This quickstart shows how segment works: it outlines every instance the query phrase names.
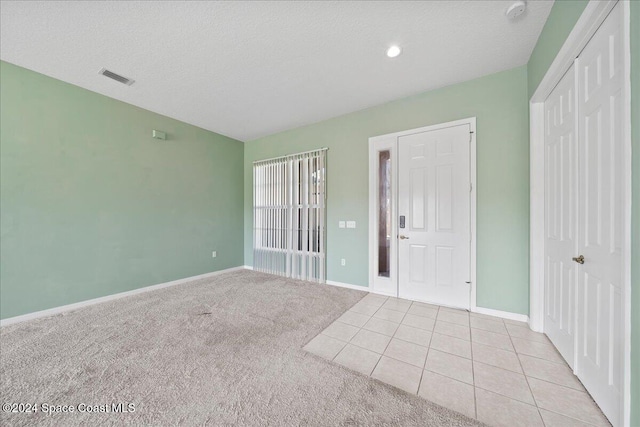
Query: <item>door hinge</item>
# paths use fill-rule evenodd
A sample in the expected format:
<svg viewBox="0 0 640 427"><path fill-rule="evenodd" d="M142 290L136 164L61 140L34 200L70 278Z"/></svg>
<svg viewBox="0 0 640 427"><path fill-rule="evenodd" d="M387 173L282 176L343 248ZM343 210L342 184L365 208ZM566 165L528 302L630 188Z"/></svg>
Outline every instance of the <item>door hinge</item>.
<svg viewBox="0 0 640 427"><path fill-rule="evenodd" d="M472 137L474 132L472 131L470 131L469 136L470 134L469 141L470 142L472 142Z"/></svg>
<svg viewBox="0 0 640 427"><path fill-rule="evenodd" d="M474 191L473 190L473 187L471 182L470 184L470 192Z"/></svg>

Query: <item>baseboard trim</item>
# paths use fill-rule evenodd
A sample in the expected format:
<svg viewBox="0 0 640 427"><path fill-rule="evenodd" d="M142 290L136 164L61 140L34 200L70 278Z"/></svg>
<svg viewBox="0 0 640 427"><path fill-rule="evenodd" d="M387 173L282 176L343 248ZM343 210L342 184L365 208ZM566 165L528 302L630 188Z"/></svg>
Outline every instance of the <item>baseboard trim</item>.
<svg viewBox="0 0 640 427"><path fill-rule="evenodd" d="M50 316L79 309L88 306L102 303L151 291L186 283L192 281L211 277L230 272L244 269L246 267L240 266L194 276L154 285L144 287L132 290L105 296L70 304L34 312L25 314L0 320L0 327L2 327L26 321Z"/></svg>
<svg viewBox="0 0 640 427"><path fill-rule="evenodd" d="M528 323L530 318L526 315L480 307L476 307L471 309L472 312L506 319L524 322ZM381 292L377 292L369 287L355 285L346 283L327 280L326 283L329 285L358 290L381 295L394 297Z"/></svg>
<svg viewBox="0 0 640 427"><path fill-rule="evenodd" d="M528 323L530 318L526 315L480 307L476 307L469 310L472 312L506 319L524 322ZM326 283L330 285L363 291L380 295L394 297L381 292L377 292L369 287L355 285L346 283L327 280Z"/></svg>
<svg viewBox="0 0 640 427"><path fill-rule="evenodd" d="M528 323L529 321L529 316L521 314L503 311L486 308L479 307L475 307L475 308L471 310L472 312L491 316Z"/></svg>
<svg viewBox="0 0 640 427"><path fill-rule="evenodd" d="M243 265L244 266L235 267L158 284L88 300L52 308L0 320L0 327L35 319L54 315L75 310L84 307L156 290L218 275L234 271L243 270L253 270L253 266ZM528 323L529 317L526 315L479 307L475 307L471 311L476 313ZM382 295L389 296L375 291L369 287L350 284L348 283L327 280L326 283L328 285L362 291Z"/></svg>
<svg viewBox="0 0 640 427"><path fill-rule="evenodd" d="M340 282L327 280L326 283L328 285L345 288L363 291L366 292L371 292L370 288L366 286L361 286Z"/></svg>
<svg viewBox="0 0 640 427"><path fill-rule="evenodd" d="M340 287L374 293L369 287L365 286L360 286L347 283L340 282L328 280L324 283L332 286ZM243 268L247 270L253 270L253 267L248 265L244 265Z"/></svg>

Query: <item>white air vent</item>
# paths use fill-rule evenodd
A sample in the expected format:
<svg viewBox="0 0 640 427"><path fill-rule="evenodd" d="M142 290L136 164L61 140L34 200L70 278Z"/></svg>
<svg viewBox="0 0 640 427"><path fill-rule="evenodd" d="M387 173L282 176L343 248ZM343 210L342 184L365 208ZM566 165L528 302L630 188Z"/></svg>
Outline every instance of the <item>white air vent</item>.
<svg viewBox="0 0 640 427"><path fill-rule="evenodd" d="M104 68L99 71L99 74L105 75L104 76L129 86L133 84L135 81L115 73L105 68Z"/></svg>

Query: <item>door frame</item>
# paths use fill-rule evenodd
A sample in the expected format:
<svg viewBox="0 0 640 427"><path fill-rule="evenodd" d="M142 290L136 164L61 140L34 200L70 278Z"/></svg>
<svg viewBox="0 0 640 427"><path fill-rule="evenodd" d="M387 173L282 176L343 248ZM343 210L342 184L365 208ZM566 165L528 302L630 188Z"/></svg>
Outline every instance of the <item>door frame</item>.
<svg viewBox="0 0 640 427"><path fill-rule="evenodd" d="M378 193L378 152L388 150L391 154L392 182L391 213L392 217L391 226L393 232L397 235L398 191L398 142L400 137L418 133L433 131L468 124L470 132L470 230L471 234L470 251L470 311L477 311L476 300L476 171L476 116L463 119L387 134L369 138L369 283L373 292L398 297L398 247L397 236L391 239L391 255L390 276L388 280L377 275L378 230L377 226L378 222L377 197ZM394 287L395 292L389 290Z"/></svg>
<svg viewBox="0 0 640 427"><path fill-rule="evenodd" d="M588 4L552 63L530 100L530 327L535 331L544 332L544 277L545 241L544 237L545 223L545 167L544 144L544 102L619 0L597 1L591 0ZM623 279L624 335L623 398L623 425L630 425L630 397L631 299L631 183L631 95L630 72L630 5L628 1L621 1L623 9L623 95L624 188L623 192L624 206Z"/></svg>

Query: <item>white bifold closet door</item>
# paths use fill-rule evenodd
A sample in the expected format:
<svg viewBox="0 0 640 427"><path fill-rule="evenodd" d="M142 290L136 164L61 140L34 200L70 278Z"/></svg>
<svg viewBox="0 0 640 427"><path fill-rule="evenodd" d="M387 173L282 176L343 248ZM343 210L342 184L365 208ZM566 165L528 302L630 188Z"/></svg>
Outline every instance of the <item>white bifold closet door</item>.
<svg viewBox="0 0 640 427"><path fill-rule="evenodd" d="M622 101L623 75L622 41L623 17L622 5L618 2L545 103L545 174L546 180L545 199L545 307L544 330L614 426L622 425L624 349L623 232L624 185Z"/></svg>
<svg viewBox="0 0 640 427"><path fill-rule="evenodd" d="M576 330L576 285L578 264L571 260L577 252L577 172L576 111L575 68L573 64L545 102L545 192L546 196L545 211L545 296L544 328L546 333L570 366L574 367Z"/></svg>
<svg viewBox="0 0 640 427"><path fill-rule="evenodd" d="M326 148L309 152L256 162L253 167L254 181L254 270L299 279L324 283L326 279L326 229L325 225L326 211L325 207L326 193Z"/></svg>
<svg viewBox="0 0 640 427"><path fill-rule="evenodd" d="M622 99L623 77L622 45L623 14L621 1L619 2L577 59L578 93L579 172L578 199L578 254L584 257L584 264L578 267L578 319L577 374L613 425L622 425L622 404L624 339L623 334L624 311L623 302L623 199L624 185Z"/></svg>

